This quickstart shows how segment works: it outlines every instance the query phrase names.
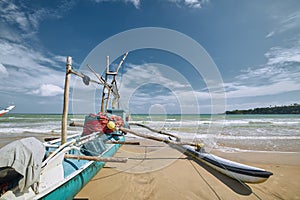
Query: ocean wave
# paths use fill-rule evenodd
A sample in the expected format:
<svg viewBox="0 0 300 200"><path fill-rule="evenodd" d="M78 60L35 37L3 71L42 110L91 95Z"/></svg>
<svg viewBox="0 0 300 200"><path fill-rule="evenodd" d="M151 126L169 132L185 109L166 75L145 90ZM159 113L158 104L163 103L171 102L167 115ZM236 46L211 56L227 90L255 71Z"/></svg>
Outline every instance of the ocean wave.
<svg viewBox="0 0 300 200"><path fill-rule="evenodd" d="M185 120L167 119L169 120L159 121L147 121L139 120L131 121L129 122L137 123L141 123L147 125L159 125L180 126L185 126L206 125L227 126L238 125L246 126L265 125L299 125L300 127L300 120L281 121L261 120L233 120L219 120L215 121L205 120L198 120L200 121L194 120Z"/></svg>
<svg viewBox="0 0 300 200"><path fill-rule="evenodd" d="M22 127L20 128L2 128L0 129L0 133L1 135L10 134L31 134L29 133L38 134L56 134L61 133L61 129L59 128L39 128L41 127L34 128L26 127L28 128ZM75 130L68 130L68 133L76 133L79 131Z"/></svg>
<svg viewBox="0 0 300 200"><path fill-rule="evenodd" d="M300 140L300 136L244 136L226 135L218 135L204 134L198 135L200 134L193 134L195 135L188 134L182 135L184 134L177 134L177 136L179 136L185 139L206 139L225 140Z"/></svg>
<svg viewBox="0 0 300 200"><path fill-rule="evenodd" d="M286 154L286 153L291 154L300 153L297 151L290 151L282 149L283 150L270 149L266 150L252 149L244 149L236 147L219 146L217 145L213 148L221 152L228 153L244 152L263 153L282 153Z"/></svg>

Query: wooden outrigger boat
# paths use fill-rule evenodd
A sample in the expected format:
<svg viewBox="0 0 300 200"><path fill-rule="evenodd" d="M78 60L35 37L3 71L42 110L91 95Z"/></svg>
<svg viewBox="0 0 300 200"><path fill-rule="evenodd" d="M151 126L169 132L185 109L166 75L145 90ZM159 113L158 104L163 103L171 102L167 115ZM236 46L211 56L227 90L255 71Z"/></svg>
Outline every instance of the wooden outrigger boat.
<svg viewBox="0 0 300 200"><path fill-rule="evenodd" d="M25 138L11 143L0 149L0 199L51 199L55 200L60 199L72 199L92 178L107 162L126 162L128 158L116 158L112 157L125 141L124 133L118 129L118 125L127 126L127 122L123 120L126 117L124 111L119 109L106 109L109 103L104 90L114 93L116 98L118 98L118 92L112 84L117 84L114 82L107 84L107 73L105 78L99 78L99 82L88 78L88 80L103 85L103 92L101 108L101 112L96 115L91 114L86 117L84 130L83 134L78 134L67 137L66 130L68 107L69 85L69 77L71 73L82 77L86 76L72 70L72 62L70 56L67 59L67 68L65 85L64 106L62 121L62 134L61 138L48 141L43 143L34 138ZM113 81L118 73L113 73ZM122 61L123 62L127 54L126 52Z"/></svg>

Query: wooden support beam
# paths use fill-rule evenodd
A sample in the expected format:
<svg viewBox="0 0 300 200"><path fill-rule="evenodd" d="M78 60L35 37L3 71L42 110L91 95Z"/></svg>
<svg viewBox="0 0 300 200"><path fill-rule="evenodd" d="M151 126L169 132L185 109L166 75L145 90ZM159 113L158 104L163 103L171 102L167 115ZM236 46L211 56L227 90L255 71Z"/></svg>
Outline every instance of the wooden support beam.
<svg viewBox="0 0 300 200"><path fill-rule="evenodd" d="M115 162L126 163L128 159L129 158L125 158L109 157L105 157L89 156L85 156L69 154L65 154L65 156L64 157L68 159L86 160L92 161L103 162Z"/></svg>
<svg viewBox="0 0 300 200"><path fill-rule="evenodd" d="M128 54L128 52L126 52L123 57L118 66L116 70L116 74L118 74L118 72L121 66L126 58Z"/></svg>
<svg viewBox="0 0 300 200"><path fill-rule="evenodd" d="M69 125L69 126L76 127L82 127L85 125L83 123L77 122L72 121Z"/></svg>
<svg viewBox="0 0 300 200"><path fill-rule="evenodd" d="M132 130L127 128L121 127L118 129L124 132L133 134L137 136L153 140L161 142L164 142L168 144L181 145L186 145L197 146L197 144L189 142L178 142L171 140L167 138L163 138L151 135L149 135L135 131Z"/></svg>
<svg viewBox="0 0 300 200"><path fill-rule="evenodd" d="M87 65L87 66L98 79L103 85L108 84L104 82L104 81L98 73L89 65Z"/></svg>
<svg viewBox="0 0 300 200"><path fill-rule="evenodd" d="M165 132L160 130L156 130L148 126L138 123L134 123L130 122L129 125L132 125L142 127L147 129L153 132L154 132L164 135L170 136L176 138L176 141L180 141L180 138L178 136Z"/></svg>
<svg viewBox="0 0 300 200"><path fill-rule="evenodd" d="M106 140L106 144L115 144L130 145L140 145L140 142L128 141L121 142L119 141L112 141L108 140L107 142Z"/></svg>
<svg viewBox="0 0 300 200"><path fill-rule="evenodd" d="M69 72L70 73L71 73L80 77L82 78L86 75L77 72L71 69ZM106 85L102 82L96 81L97 80L90 79L90 82L95 83L101 85Z"/></svg>
<svg viewBox="0 0 300 200"><path fill-rule="evenodd" d="M60 137L47 137L45 138L44 139L45 143L46 142L58 139L60 139Z"/></svg>

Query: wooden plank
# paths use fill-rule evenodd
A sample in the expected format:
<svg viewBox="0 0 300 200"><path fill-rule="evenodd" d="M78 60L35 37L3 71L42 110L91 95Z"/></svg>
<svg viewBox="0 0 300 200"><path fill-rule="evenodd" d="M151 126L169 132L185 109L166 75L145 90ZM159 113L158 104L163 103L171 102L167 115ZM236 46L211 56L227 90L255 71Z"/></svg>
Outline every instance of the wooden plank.
<svg viewBox="0 0 300 200"><path fill-rule="evenodd" d="M65 156L64 157L68 159L86 160L92 161L105 162L115 162L126 163L128 159L129 158L125 158L109 157L105 157L89 156L76 155L70 154L65 154Z"/></svg>
<svg viewBox="0 0 300 200"><path fill-rule="evenodd" d="M163 138L151 135L149 135L135 131L132 130L127 128L121 127L119 127L119 131L120 130L124 132L133 134L137 136L153 140L168 143L166 144L181 145L186 145L197 146L197 144L189 142L179 142L171 140L167 138Z"/></svg>
<svg viewBox="0 0 300 200"><path fill-rule="evenodd" d="M160 130L156 130L150 127L143 124L130 122L129 125L132 125L142 127L147 129L153 132L154 132L164 135L170 136L176 138L177 141L180 141L180 138L178 136L165 132Z"/></svg>
<svg viewBox="0 0 300 200"><path fill-rule="evenodd" d="M82 123L78 122L74 122L72 121L69 125L69 126L76 127L82 127L85 125Z"/></svg>
<svg viewBox="0 0 300 200"><path fill-rule="evenodd" d="M140 142L130 141L126 141L122 142L118 141L108 141L105 143L110 144L115 144L130 145L140 145Z"/></svg>

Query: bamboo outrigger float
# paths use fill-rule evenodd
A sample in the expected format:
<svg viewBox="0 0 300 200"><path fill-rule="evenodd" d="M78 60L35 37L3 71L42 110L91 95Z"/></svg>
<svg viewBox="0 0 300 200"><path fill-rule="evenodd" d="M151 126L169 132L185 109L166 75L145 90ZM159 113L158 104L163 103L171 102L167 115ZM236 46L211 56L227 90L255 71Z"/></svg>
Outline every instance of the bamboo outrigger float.
<svg viewBox="0 0 300 200"><path fill-rule="evenodd" d="M202 143L185 142L181 142L179 137L175 135L162 131L156 130L152 128L142 124L134 123L129 124L145 128L153 132L166 136L167 137L160 137L151 135L151 136L141 133L125 128L119 128L126 132L131 133L135 135L149 139L166 143L172 147L178 150L189 157L201 162L206 165L212 168L229 177L237 180L242 182L251 183L260 183L266 181L273 173L260 168L255 167L239 163L216 156L205 151Z"/></svg>
<svg viewBox="0 0 300 200"><path fill-rule="evenodd" d="M92 71L97 77L99 81L91 79L85 75L77 72L72 69L72 58L68 56L66 64L66 71L64 97L64 104L62 118L62 123L61 138L42 143L34 138L26 138L12 143L0 149L0 175L1 179L0 184L1 190L0 199L51 199L55 200L60 199L72 199L107 162L126 162L128 158L118 158L112 157L122 144L126 143L124 135L122 131L117 129L118 122L127 128L127 123L124 119L124 111L120 110L108 109L110 92L114 94L114 100L119 101L119 96L116 85L115 78L117 71L113 74L107 69L105 78L100 77L93 69ZM67 135L67 125L70 77L72 73L82 78L85 83L87 81L103 85L103 92L101 109L101 113L87 116L83 134ZM111 84L107 83L107 76L113 76L113 80ZM92 123L98 123L97 128L101 127L100 131L94 128ZM119 68L127 55L127 52L118 67ZM108 90L108 97L105 97L105 90ZM101 121L101 126L99 126L100 120L98 117L107 121ZM117 121L116 123L108 121L112 119ZM107 68L110 68L108 62Z"/></svg>

